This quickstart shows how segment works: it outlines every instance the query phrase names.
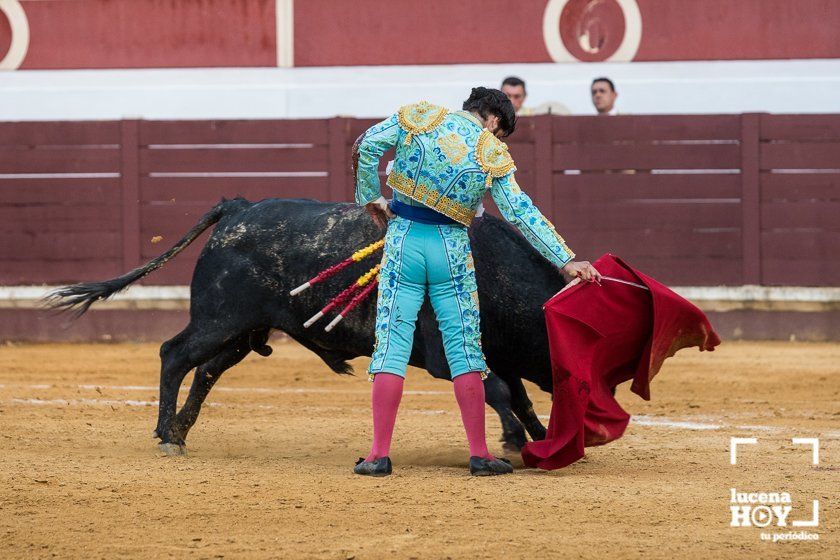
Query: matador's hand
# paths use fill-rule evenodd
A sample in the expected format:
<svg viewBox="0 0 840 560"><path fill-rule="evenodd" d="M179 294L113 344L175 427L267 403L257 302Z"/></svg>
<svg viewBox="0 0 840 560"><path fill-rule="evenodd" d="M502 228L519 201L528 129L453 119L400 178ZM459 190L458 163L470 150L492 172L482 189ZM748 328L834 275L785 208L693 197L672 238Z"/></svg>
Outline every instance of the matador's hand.
<svg viewBox="0 0 840 560"><path fill-rule="evenodd" d="M386 199L383 197L380 198L365 205L367 211L377 225L381 228L387 228L387 221L395 217L395 216L388 206Z"/></svg>
<svg viewBox="0 0 840 560"><path fill-rule="evenodd" d="M583 281L593 282L594 281L600 283L601 279L601 275L589 261L569 261L561 270L566 274L574 278L579 278Z"/></svg>

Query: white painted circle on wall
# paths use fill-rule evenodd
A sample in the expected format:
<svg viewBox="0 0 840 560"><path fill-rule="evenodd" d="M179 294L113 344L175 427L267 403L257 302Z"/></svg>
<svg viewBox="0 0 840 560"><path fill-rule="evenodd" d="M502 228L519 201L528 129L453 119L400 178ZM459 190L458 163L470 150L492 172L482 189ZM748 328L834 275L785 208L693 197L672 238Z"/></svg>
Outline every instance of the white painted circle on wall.
<svg viewBox="0 0 840 560"><path fill-rule="evenodd" d="M602 61L606 62L629 62L635 57L641 41L642 33L642 19L640 10L636 0L614 0L621 9L624 19L625 28L623 39L617 49ZM560 22L563 11L570 0L549 0L543 15L543 35L546 48L550 56L554 62L581 62L581 60L572 54L565 45L561 36Z"/></svg>
<svg viewBox="0 0 840 560"><path fill-rule="evenodd" d="M29 45L30 33L28 21L24 10L19 0L0 0L0 10L9 21L11 29L11 43L7 53L0 61L0 70L14 70L19 68L26 56Z"/></svg>

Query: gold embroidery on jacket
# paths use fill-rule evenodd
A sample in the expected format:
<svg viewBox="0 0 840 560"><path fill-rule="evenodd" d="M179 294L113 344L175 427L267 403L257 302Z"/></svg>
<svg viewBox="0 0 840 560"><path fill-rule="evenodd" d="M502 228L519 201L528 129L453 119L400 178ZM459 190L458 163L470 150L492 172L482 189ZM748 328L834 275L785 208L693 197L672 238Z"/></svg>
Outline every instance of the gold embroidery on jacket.
<svg viewBox="0 0 840 560"><path fill-rule="evenodd" d="M439 137L437 142L443 152L450 160L454 164L458 164L468 155L468 149L466 145L457 134L452 133Z"/></svg>
<svg viewBox="0 0 840 560"><path fill-rule="evenodd" d="M425 101L421 101L418 103L404 106L399 109L397 114L399 126L408 133L404 142L405 145L410 145L412 139L414 135L427 133L432 131L442 124L448 113L447 109L439 106L433 105Z"/></svg>
<svg viewBox="0 0 840 560"><path fill-rule="evenodd" d="M484 129L481 133L477 142L475 150L475 155L477 160L483 171L487 174L486 183L488 187L492 185L492 179L503 177L516 169L514 162L508 151L507 145L499 139L488 130Z"/></svg>
<svg viewBox="0 0 840 560"><path fill-rule="evenodd" d="M406 196L429 207L466 226L470 226L475 215L475 211L421 183L417 183L408 177L398 172L392 172L388 177L387 182L388 186Z"/></svg>

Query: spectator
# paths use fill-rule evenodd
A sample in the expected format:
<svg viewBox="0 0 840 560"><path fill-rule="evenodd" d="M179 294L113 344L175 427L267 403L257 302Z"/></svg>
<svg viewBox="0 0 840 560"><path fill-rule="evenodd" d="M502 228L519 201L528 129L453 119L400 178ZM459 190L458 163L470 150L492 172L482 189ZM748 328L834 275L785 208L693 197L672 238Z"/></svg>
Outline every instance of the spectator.
<svg viewBox="0 0 840 560"><path fill-rule="evenodd" d="M500 89L508 98L511 102L517 114L518 115L522 109L527 95L525 83L522 79L514 76L511 76L504 79Z"/></svg>
<svg viewBox="0 0 840 560"><path fill-rule="evenodd" d="M619 114L615 107L615 103L618 96L615 86L612 80L606 77L599 77L592 80L591 89L592 102L599 116L607 116ZM585 170L581 173L600 173L611 174L615 173L622 174L651 173L650 169L606 169L604 170Z"/></svg>
<svg viewBox="0 0 840 560"><path fill-rule="evenodd" d="M617 115L618 113L615 107L615 102L618 96L613 81L606 77L599 77L594 79L591 85L591 92L592 102L599 115Z"/></svg>
<svg viewBox="0 0 840 560"><path fill-rule="evenodd" d="M525 81L518 77L511 76L504 79L500 89L510 100L514 107L517 116L530 116L548 114L567 115L571 113L566 106L561 103L552 101L546 102L535 107L524 107L524 103L527 96Z"/></svg>

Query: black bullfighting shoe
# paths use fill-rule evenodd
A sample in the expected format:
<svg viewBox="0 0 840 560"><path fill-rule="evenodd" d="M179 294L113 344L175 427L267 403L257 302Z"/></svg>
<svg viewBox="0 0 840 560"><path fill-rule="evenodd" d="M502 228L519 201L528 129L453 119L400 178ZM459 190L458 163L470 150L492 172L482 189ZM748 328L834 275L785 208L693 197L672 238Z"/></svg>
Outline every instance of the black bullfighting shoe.
<svg viewBox="0 0 840 560"><path fill-rule="evenodd" d="M477 456L471 456L469 464L470 474L474 476L485 476L507 474L514 472L511 462L507 459L502 458L488 459Z"/></svg>
<svg viewBox="0 0 840 560"><path fill-rule="evenodd" d="M392 474L392 464L389 457L383 457L370 461L366 461L361 456L356 463L354 470L355 474L370 476L386 476Z"/></svg>

